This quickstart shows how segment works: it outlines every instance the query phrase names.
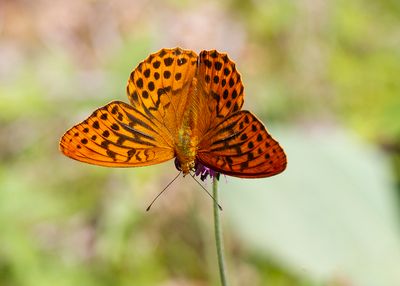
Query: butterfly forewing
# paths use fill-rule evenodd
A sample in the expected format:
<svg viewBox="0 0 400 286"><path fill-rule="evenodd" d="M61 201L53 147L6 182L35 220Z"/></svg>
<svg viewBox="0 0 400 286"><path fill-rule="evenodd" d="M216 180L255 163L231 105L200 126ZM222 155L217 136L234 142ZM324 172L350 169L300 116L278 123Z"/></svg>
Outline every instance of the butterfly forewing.
<svg viewBox="0 0 400 286"><path fill-rule="evenodd" d="M67 156L80 161L97 165L122 167L137 166L143 166L161 163L174 157L174 152L170 143L171 139L168 134L151 121L147 115L124 103L116 101L96 110L91 116L81 123L73 127L65 133L60 142L60 149Z"/></svg>
<svg viewBox="0 0 400 286"><path fill-rule="evenodd" d="M199 56L199 62L200 60L198 75L200 89L200 93L208 99L203 109L207 108L209 114L209 118L211 118L210 125L214 126L223 120L232 113L239 111L242 107L244 100L244 89L240 75L236 69L235 63L230 60L226 54L220 53L214 50L209 51L202 51Z"/></svg>
<svg viewBox="0 0 400 286"><path fill-rule="evenodd" d="M199 145L198 160L204 165L216 171L229 175L246 178L256 178L272 176L282 172L286 167L286 156L283 150L275 140L269 135L264 126L254 115L247 111L240 111L233 114L205 135Z"/></svg>
<svg viewBox="0 0 400 286"><path fill-rule="evenodd" d="M190 85L197 69L197 54L191 51L176 48L174 49L163 49L156 53L150 55L147 59L140 63L136 69L132 72L128 81L127 90L129 99L132 105L137 109L150 116L154 122L172 134L176 133L185 110Z"/></svg>

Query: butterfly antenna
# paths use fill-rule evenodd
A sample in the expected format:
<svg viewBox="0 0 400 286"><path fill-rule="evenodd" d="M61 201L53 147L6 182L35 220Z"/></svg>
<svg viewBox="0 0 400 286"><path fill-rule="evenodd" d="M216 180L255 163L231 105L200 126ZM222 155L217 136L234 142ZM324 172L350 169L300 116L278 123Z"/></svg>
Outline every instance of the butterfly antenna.
<svg viewBox="0 0 400 286"><path fill-rule="evenodd" d="M203 190L210 196L217 205L221 212L223 210L221 206L209 192L200 182L196 179L194 174L190 174L192 177Z"/></svg>
<svg viewBox="0 0 400 286"><path fill-rule="evenodd" d="M182 172L179 172L177 176L170 182L167 185L153 200L147 208L146 211L149 211L152 206L154 203L158 198L159 197L163 194L170 185L179 177Z"/></svg>

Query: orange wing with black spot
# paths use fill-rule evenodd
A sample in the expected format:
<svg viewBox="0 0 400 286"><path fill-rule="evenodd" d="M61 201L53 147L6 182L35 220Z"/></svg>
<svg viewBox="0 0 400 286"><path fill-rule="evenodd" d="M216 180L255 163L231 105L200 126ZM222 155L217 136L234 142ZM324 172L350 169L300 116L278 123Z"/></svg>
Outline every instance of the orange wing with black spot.
<svg viewBox="0 0 400 286"><path fill-rule="evenodd" d="M248 111L241 111L244 101L244 89L241 79L234 62L225 54L212 50L201 52L199 58L199 69L198 76L201 88L200 96L205 99L202 102L204 112L209 114L199 119L199 129L201 133L197 159L204 165L214 170L228 175L245 178L256 178L272 176L281 172L286 168L286 156L283 150L275 140L269 135L261 121Z"/></svg>
<svg viewBox="0 0 400 286"><path fill-rule="evenodd" d="M130 102L133 107L145 114L148 114L151 119L161 127L162 125L172 136L178 132L178 127L182 120L188 98L189 88L196 73L198 65L198 56L192 51L176 48L174 49L163 49L156 53L150 55L147 59L140 63L136 69L130 75L127 86L127 91Z"/></svg>
<svg viewBox="0 0 400 286"><path fill-rule="evenodd" d="M239 72L236 69L235 63L224 53L219 53L214 49L209 51L202 51L199 56L199 65L197 77L199 82L199 93L202 109L202 115L199 121L199 127L200 133L205 133L216 126L231 114L238 111L242 108L244 101L244 89Z"/></svg>
<svg viewBox="0 0 400 286"><path fill-rule="evenodd" d="M152 121L149 115L145 114L129 105L122 102L114 101L105 106L98 109L89 117L81 123L73 127L64 134L60 142L60 150L67 156L79 161L102 166L127 167L152 165L166 161L174 157L174 153L171 139L165 131Z"/></svg>

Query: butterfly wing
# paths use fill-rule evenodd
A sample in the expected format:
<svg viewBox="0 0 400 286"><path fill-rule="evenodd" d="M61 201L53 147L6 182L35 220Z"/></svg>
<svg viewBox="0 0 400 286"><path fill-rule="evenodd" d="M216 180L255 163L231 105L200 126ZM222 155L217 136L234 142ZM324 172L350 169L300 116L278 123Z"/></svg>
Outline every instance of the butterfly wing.
<svg viewBox="0 0 400 286"><path fill-rule="evenodd" d="M283 171L286 167L287 162L285 153L278 143L268 133L261 121L248 111L240 111L230 115L230 116L204 135L199 147L197 158L202 164L218 172L229 175L244 178L261 178L275 175Z"/></svg>
<svg viewBox="0 0 400 286"><path fill-rule="evenodd" d="M168 131L173 139L176 135L184 113L190 87L197 70L198 62L198 56L192 51L177 48L173 49L163 49L156 53L150 55L147 59L140 63L136 69L131 74L127 86L127 93L132 106L143 113L148 115L153 121L162 126Z"/></svg>
<svg viewBox="0 0 400 286"><path fill-rule="evenodd" d="M199 56L199 65L197 77L199 82L200 103L202 115L199 124L200 134L204 134L216 126L232 113L241 110L244 100L244 89L239 72L236 70L235 63L228 58L227 54L217 52L215 49L208 51L202 51Z"/></svg>
<svg viewBox="0 0 400 286"><path fill-rule="evenodd" d="M60 144L60 150L67 156L76 160L96 165L120 167L145 166L160 163L168 160L174 158L174 152L171 145L171 141L166 132L151 120L150 116L127 104L122 102L114 101L96 110L92 115L82 122L68 130L61 139Z"/></svg>

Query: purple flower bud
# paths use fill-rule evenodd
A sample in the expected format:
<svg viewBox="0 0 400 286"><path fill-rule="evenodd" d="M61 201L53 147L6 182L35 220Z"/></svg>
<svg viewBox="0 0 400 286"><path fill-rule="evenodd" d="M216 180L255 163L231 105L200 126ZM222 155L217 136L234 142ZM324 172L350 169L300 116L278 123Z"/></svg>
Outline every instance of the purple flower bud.
<svg viewBox="0 0 400 286"><path fill-rule="evenodd" d="M205 181L209 175L212 180L215 176L216 177L218 181L221 174L201 164L200 162L196 161L195 171L195 175L201 177L199 178L203 181Z"/></svg>

